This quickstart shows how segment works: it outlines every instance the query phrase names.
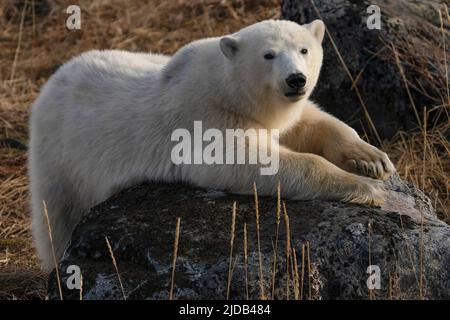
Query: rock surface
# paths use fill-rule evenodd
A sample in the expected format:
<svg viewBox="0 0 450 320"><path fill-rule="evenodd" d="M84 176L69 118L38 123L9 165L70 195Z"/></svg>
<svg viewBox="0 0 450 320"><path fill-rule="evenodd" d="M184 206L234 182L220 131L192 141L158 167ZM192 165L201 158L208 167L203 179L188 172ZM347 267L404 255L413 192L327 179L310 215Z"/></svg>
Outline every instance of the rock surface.
<svg viewBox="0 0 450 320"><path fill-rule="evenodd" d="M441 105L445 100L446 76L443 43L445 38L447 49L450 44L450 35L448 22L444 19L444 38L440 27L439 8L443 8L441 0L313 0L347 66L358 87L369 114L381 139L391 137L400 129L408 130L415 127L418 121L413 106L405 88L405 84L395 60L391 43L395 46L417 110L419 119L423 119L421 113L425 105L429 110L432 106ZM369 124L355 90L327 35L324 40L324 63L318 85L311 98L328 111L351 125L362 133L368 133L376 143L374 132ZM282 18L303 24L319 18L310 0L282 0ZM371 5L378 5L381 10L381 29L368 29L366 22L371 13L367 13L367 8ZM430 121L437 115L430 113Z"/></svg>
<svg viewBox="0 0 450 320"><path fill-rule="evenodd" d="M181 227L173 290L175 299L222 299L226 297L230 249L232 204L237 202L230 299L246 299L248 287L248 297L258 299L261 295L260 269L253 197L234 195L181 185L148 183L124 191L92 209L74 231L71 242L59 264L64 299L79 299L79 289L69 290L66 285L71 275L66 272L69 265L78 265L83 276L82 289L83 299L124 299L104 236L109 238L127 299L167 299L170 292L174 241L177 217L181 217ZM313 201L286 201L290 230L289 236L291 248L295 249L296 259L290 258L290 271L286 272L286 226L283 213L280 218L274 295L276 299L286 299L288 290L290 298L335 299L369 299L367 284L369 261L380 269L380 289L371 291L372 298L419 299L421 292L426 299L450 299L450 226L437 219L429 200L420 192L394 177L387 184L389 195L384 208L369 207L335 202ZM272 283L277 203L276 199L259 197L260 218L259 223L261 261L264 295L270 298L272 294ZM49 281L49 299L58 299L59 295L53 271ZM247 226L248 263L244 263L244 222ZM245 265L248 271L247 282L245 275ZM302 246L306 255L302 260Z"/></svg>

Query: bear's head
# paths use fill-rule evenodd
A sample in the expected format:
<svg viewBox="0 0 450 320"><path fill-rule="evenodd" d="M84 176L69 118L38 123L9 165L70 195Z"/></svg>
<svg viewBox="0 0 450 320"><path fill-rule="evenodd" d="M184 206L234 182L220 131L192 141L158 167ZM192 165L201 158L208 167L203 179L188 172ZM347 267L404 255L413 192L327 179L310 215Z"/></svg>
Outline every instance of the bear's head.
<svg viewBox="0 0 450 320"><path fill-rule="evenodd" d="M222 37L219 43L231 77L236 79L240 84L245 83L246 93L257 101L267 101L275 107L281 104L293 104L309 97L318 80L323 57L322 42L325 30L324 23L320 20L316 20L309 24L301 25L294 22L281 20L266 20L247 27L229 36Z"/></svg>

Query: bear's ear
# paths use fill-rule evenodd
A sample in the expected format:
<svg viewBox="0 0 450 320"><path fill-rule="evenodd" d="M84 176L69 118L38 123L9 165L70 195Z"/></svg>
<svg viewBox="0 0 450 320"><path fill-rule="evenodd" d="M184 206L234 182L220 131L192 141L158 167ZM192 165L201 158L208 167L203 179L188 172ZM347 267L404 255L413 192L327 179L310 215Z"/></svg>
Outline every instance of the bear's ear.
<svg viewBox="0 0 450 320"><path fill-rule="evenodd" d="M320 43L321 43L324 37L325 31L325 26L322 20L317 19L310 23L303 26L306 28L310 31L319 42Z"/></svg>
<svg viewBox="0 0 450 320"><path fill-rule="evenodd" d="M220 47L222 52L227 58L231 60L236 54L239 49L239 45L237 40L235 38L229 37L224 37L220 39Z"/></svg>

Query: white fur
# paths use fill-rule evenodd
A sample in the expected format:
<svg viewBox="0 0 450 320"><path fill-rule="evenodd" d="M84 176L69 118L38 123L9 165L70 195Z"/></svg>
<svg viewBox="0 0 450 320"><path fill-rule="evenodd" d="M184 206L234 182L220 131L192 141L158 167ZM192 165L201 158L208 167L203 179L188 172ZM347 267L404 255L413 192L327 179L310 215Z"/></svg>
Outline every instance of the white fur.
<svg viewBox="0 0 450 320"><path fill-rule="evenodd" d="M379 198L380 185L376 180L352 174L339 168L345 168L346 155L357 150L370 150L351 128L317 108L308 98L317 82L322 61L321 43L324 32L323 23L319 20L303 27L289 21L265 21L243 29L224 40L213 38L196 41L179 50L173 57L117 51L93 51L85 53L63 65L51 78L32 107L29 161L32 203L33 232L39 255L46 270L52 269L52 255L42 202L46 203L51 223L56 257L60 258L75 226L86 211L121 189L146 180L173 182L182 181L201 186L221 189L247 194L252 193L252 186L255 181L260 195L270 195L275 193L277 182L281 181L283 197L299 199L332 199L369 203ZM280 151L280 169L276 176L260 176L258 165L173 165L170 156L174 142L170 141L171 133L178 128L192 129L194 120L202 120L204 129L209 128L278 128L286 135ZM294 72L301 72L308 77L306 94L301 100L284 97L286 76ZM324 142L318 137L327 125L343 135L341 141L334 135ZM276 58L269 61L263 58L267 51L275 52ZM348 142L348 151L338 147L343 142ZM299 52L306 47L309 52L306 56ZM313 141L317 142L313 147L309 146Z"/></svg>

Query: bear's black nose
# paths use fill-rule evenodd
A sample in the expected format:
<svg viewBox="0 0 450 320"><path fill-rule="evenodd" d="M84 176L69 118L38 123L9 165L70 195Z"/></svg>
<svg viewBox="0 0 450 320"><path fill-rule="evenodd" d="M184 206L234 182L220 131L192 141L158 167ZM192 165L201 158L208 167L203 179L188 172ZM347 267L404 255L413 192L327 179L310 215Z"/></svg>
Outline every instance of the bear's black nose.
<svg viewBox="0 0 450 320"><path fill-rule="evenodd" d="M290 75L289 75L286 81L287 84L290 88L298 90L304 88L306 84L306 76L301 73L294 73Z"/></svg>

